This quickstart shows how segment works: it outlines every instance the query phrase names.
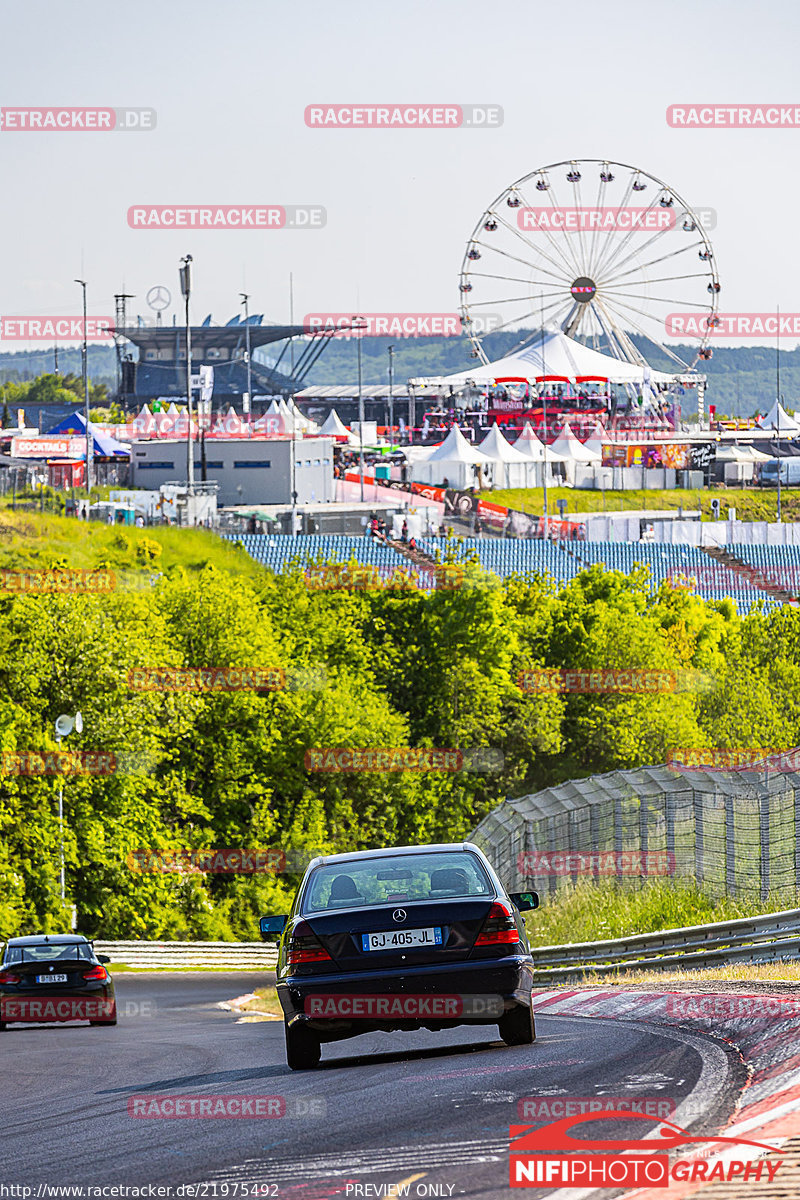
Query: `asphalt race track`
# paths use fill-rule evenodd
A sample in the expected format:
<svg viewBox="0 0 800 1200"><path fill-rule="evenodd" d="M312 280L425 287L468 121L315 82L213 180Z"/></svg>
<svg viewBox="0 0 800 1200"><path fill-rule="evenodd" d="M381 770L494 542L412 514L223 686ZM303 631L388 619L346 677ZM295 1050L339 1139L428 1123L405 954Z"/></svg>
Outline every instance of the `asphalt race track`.
<svg viewBox="0 0 800 1200"><path fill-rule="evenodd" d="M675 1121L700 1133L716 1131L732 1110L744 1078L735 1052L714 1039L648 1025L583 1018L537 1017L537 1042L531 1047L505 1048L494 1027L374 1035L324 1046L320 1069L293 1073L285 1066L282 1022L240 1023L237 1014L219 1009L218 1003L271 981L261 973L117 975L118 1027L14 1026L0 1034L0 1183L32 1186L34 1199L39 1185L168 1184L179 1197L178 1184L207 1182L195 1196L235 1196L233 1182L261 1185L259 1194L301 1200L382 1195L375 1186L411 1181L409 1196L520 1196L508 1186L508 1126L523 1121L516 1104L521 1097L645 1097L675 1101ZM264 1118L145 1118L128 1115L128 1099L143 1096L282 1096L290 1110L315 1114ZM642 1137L642 1121L632 1120L627 1135L617 1123L607 1137ZM527 1189L527 1195L558 1195L551 1190Z"/></svg>

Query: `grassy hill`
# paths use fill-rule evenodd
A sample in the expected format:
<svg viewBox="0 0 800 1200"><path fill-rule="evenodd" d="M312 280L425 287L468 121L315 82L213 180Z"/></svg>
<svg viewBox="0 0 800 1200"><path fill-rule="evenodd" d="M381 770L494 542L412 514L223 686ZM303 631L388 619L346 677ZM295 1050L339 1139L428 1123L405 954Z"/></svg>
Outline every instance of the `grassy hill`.
<svg viewBox="0 0 800 1200"><path fill-rule="evenodd" d="M0 568L20 570L45 570L60 566L84 570L105 569L119 573L123 579L148 581L152 574L178 567L189 573L198 573L210 564L255 582L263 579L263 569L229 542L206 530L160 526L141 529L127 526L111 526L98 522L84 522L54 515L15 511L0 507Z"/></svg>

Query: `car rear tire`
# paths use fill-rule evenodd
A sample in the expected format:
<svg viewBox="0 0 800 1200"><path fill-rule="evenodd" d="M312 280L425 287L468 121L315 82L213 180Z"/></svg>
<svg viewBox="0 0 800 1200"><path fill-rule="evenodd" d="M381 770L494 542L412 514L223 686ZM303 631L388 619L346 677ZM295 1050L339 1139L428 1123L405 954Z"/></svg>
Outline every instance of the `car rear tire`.
<svg viewBox="0 0 800 1200"><path fill-rule="evenodd" d="M302 1024L298 1023L293 1026L285 1025L286 1053L287 1064L291 1070L305 1070L312 1069L318 1065L321 1057L321 1045L319 1039L315 1033Z"/></svg>
<svg viewBox="0 0 800 1200"><path fill-rule="evenodd" d="M498 1026L501 1038L508 1045L529 1045L535 1041L535 1023L532 1008L528 1006L517 1006L504 1013L498 1022Z"/></svg>

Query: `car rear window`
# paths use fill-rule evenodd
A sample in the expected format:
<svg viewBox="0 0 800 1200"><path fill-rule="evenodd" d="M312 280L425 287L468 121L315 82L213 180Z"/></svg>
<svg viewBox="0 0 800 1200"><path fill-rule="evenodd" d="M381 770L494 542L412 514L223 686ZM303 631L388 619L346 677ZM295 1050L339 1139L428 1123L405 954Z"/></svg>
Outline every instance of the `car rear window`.
<svg viewBox="0 0 800 1200"><path fill-rule="evenodd" d="M87 943L64 943L62 944L36 944L28 946L18 946L8 947L3 961L5 965L29 962L71 961L78 959L92 960L91 946Z"/></svg>
<svg viewBox="0 0 800 1200"><path fill-rule="evenodd" d="M471 897L485 897L493 893L492 883L479 859L469 851L443 851L425 854L409 854L366 859L317 867L311 874L304 893L302 912L307 913L386 903Z"/></svg>

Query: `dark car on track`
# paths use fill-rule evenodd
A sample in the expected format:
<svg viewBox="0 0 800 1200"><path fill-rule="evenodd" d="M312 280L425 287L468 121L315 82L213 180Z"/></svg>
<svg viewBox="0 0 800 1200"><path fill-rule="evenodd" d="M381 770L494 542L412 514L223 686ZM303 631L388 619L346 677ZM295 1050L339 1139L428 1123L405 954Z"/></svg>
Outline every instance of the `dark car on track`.
<svg viewBox="0 0 800 1200"><path fill-rule="evenodd" d="M34 1023L87 1020L93 1025L116 1025L116 1007L113 981L105 965L110 960L105 956L96 954L91 942L80 934L62 935L34 935L11 938L6 945L0 963L0 1031L15 1022Z"/></svg>
<svg viewBox="0 0 800 1200"><path fill-rule="evenodd" d="M262 917L260 924L262 939L280 933L276 988L284 1013L287 1062L292 1069L307 1069L319 1063L322 1043L377 1030L442 1029L464 1024L497 1024L502 1039L509 1045L531 1044L536 1037L531 1001L533 962L521 913L538 905L536 893L507 893L479 847L464 843L372 850L316 858L310 862L288 915Z"/></svg>

